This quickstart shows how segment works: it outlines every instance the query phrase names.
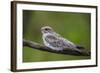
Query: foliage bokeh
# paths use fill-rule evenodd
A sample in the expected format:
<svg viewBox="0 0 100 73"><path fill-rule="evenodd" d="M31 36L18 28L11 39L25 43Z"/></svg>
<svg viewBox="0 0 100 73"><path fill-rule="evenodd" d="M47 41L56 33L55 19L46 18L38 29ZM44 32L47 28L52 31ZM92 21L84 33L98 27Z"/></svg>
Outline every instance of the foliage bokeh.
<svg viewBox="0 0 100 73"><path fill-rule="evenodd" d="M23 10L23 39L30 40L38 43L43 44L41 31L41 27L45 26L49 26L53 28L54 30L65 38L75 43L76 44L84 46L87 49L85 50L90 50L90 34L91 36L90 31L91 33L90 25L91 27L90 14L88 13L83 13L61 12L45 11ZM23 47L23 62L33 62L46 61L50 61L67 60L77 60L90 59L90 56L79 56L65 55L52 53L38 50L27 47Z"/></svg>

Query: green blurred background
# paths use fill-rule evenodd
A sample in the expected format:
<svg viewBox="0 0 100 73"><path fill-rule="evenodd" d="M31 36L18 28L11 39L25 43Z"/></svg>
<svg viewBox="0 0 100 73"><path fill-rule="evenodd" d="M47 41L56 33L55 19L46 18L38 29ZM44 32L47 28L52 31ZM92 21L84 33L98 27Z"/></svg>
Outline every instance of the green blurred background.
<svg viewBox="0 0 100 73"><path fill-rule="evenodd" d="M79 13L65 12L61 12L45 11L38 11L34 10L36 11L30 10L23 10L23 39L24 39L36 42L42 44L43 44L41 30L40 32L41 27L45 26L49 26L53 28L54 30L65 38L66 38L71 41L75 43L76 44L84 46L87 50L90 50L90 27L91 25L90 20L90 16L92 16L88 13ZM89 59L92 57L88 56L79 56L65 55L52 53L38 50L27 47L23 47L23 62L31 62L48 61L52 61L69 60L76 60Z"/></svg>

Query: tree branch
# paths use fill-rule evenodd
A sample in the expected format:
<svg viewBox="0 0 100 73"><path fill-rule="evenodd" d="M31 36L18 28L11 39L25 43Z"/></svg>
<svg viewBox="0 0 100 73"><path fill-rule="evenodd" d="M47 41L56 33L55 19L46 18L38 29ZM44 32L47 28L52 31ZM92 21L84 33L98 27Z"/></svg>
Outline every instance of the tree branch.
<svg viewBox="0 0 100 73"><path fill-rule="evenodd" d="M27 40L23 40L23 46L26 47L24 46L28 47L39 50L43 51L47 51L48 52L61 54L72 55L85 56L90 56L90 52L88 52L83 49L82 50L81 48L82 52L73 51L68 49L64 50L59 50L61 51L54 50L50 48L43 45L41 45L32 41Z"/></svg>

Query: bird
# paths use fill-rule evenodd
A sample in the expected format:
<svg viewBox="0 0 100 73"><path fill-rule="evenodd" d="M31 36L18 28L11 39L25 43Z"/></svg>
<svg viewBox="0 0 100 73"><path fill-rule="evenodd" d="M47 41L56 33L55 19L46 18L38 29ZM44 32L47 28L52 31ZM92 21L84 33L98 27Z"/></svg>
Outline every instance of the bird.
<svg viewBox="0 0 100 73"><path fill-rule="evenodd" d="M45 27L41 27L42 37L44 45L52 50L59 51L68 50L73 52L74 51L79 53L83 53L84 49L84 47L79 45L77 45L67 39L66 39L59 34L55 32L52 28L53 27L47 26L43 26ZM84 53L87 54L89 53Z"/></svg>

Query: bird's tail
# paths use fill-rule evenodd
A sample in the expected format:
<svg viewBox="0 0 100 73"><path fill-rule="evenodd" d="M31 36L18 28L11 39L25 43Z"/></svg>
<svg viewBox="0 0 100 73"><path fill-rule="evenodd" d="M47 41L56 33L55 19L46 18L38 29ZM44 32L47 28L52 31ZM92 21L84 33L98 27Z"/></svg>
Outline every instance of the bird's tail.
<svg viewBox="0 0 100 73"><path fill-rule="evenodd" d="M83 55L90 56L91 52L87 51L84 47L77 45L76 48L77 48L79 53Z"/></svg>
<svg viewBox="0 0 100 73"><path fill-rule="evenodd" d="M84 50L80 50L79 54L80 52L80 55L86 56L90 56L91 54L91 52Z"/></svg>

